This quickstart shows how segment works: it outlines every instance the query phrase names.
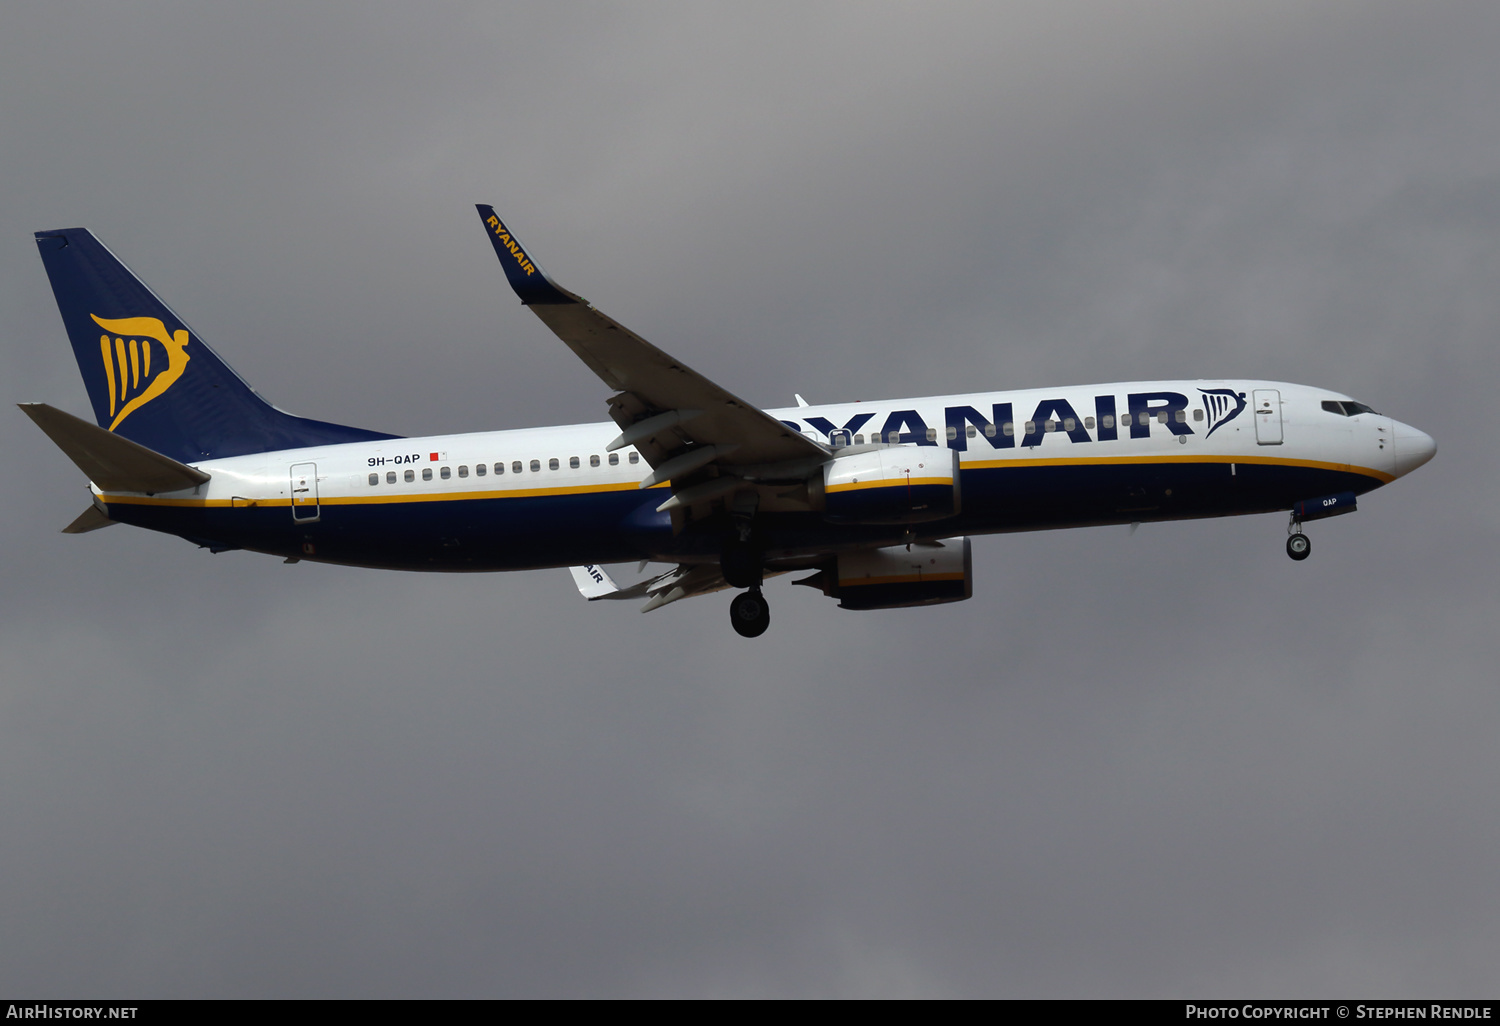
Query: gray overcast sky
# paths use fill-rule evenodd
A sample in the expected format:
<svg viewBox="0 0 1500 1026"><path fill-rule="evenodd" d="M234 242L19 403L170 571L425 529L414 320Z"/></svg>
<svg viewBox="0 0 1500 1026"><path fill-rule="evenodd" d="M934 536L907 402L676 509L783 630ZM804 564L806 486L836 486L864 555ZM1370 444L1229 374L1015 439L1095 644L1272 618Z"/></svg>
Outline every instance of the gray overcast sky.
<svg viewBox="0 0 1500 1026"><path fill-rule="evenodd" d="M631 604L584 604L564 571L470 576L402 575L220 554L126 527L74 538L56 532L87 504L80 474L17 410L0 416L11 469L0 533L0 993L62 996L497 996L502 995L1491 996L1500 984L1500 756L1496 445L1487 414L1500 378L1500 8L1493 3L1061 3L1057 4L9 4L0 18L0 387L6 400L88 407L30 232L84 224L118 252L267 397L305 415L409 434L604 420L606 389L508 293L471 204L494 202L557 280L739 394L765 405L1154 377L1252 376L1328 385L1431 432L1436 461L1313 531L1317 552L1303 565L1284 557L1282 516L984 538L975 542L975 598L938 609L851 614L810 590L771 584L772 632L757 644L731 634L722 594L640 616Z"/></svg>

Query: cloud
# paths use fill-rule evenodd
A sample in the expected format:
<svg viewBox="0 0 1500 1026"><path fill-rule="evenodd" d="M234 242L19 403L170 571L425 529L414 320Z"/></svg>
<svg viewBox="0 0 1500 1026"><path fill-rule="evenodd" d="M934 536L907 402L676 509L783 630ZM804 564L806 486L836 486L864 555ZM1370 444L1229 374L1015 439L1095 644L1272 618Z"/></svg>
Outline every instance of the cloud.
<svg viewBox="0 0 1500 1026"><path fill-rule="evenodd" d="M1323 383L1433 433L1435 463L1316 530L1308 564L1285 559L1279 516L978 539L974 600L938 609L851 614L809 590L772 585L773 634L754 645L729 632L721 595L651 613L579 601L564 573L423 576L283 563L125 529L55 535L87 502L78 473L17 413L11 419L0 626L0 981L16 992L172 996L844 995L1169 996L1216 991L1286 998L1349 991L1472 997L1495 983L1494 832L1495 486L1483 415L1497 380L1496 17L1489 5L1133 5L658 7L464 5L211 11L168 4L50 6L15 13L0 44L1 298L10 317L0 367L9 399L87 408L28 231L82 223L101 236L263 393L293 412L410 434L603 420L605 391L503 288L471 204L494 201L558 280L737 393L765 405L1119 379L1240 375Z"/></svg>

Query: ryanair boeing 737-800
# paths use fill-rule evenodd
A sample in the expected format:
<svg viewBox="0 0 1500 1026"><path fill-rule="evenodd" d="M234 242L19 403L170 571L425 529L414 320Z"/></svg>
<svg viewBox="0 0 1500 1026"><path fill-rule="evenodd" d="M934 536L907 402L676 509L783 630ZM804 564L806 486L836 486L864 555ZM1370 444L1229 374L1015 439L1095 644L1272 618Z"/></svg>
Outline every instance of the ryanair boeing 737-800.
<svg viewBox="0 0 1500 1026"><path fill-rule="evenodd" d="M478 207L482 222L515 294L610 388L609 423L410 438L297 417L266 403L105 247L83 228L35 235L93 407L93 423L41 403L21 407L89 477L93 504L64 530L81 534L119 521L179 536L215 551L246 549L301 560L405 570L474 571L569 567L585 598L643 600L643 610L726 588L740 589L729 611L740 635L759 636L770 622L761 584L767 575L811 570L801 581L857 610L962 601L973 593L969 535L1289 511L1287 553L1300 561L1310 553L1303 522L1355 511L1357 497L1424 465L1436 452L1432 437L1337 392L1275 381L1149 381L840 404L763 411L710 381L553 282L489 206ZM599 565L638 561L671 564L668 571L620 588Z"/></svg>

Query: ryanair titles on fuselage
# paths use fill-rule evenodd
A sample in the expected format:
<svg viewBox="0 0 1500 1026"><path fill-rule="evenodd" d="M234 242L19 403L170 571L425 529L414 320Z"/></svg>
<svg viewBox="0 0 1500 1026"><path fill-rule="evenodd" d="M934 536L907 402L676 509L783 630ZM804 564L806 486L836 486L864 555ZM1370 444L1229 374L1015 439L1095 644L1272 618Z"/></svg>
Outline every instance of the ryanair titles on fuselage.
<svg viewBox="0 0 1500 1026"><path fill-rule="evenodd" d="M871 441L942 445L962 452L968 448L970 427L995 450L1039 445L1047 433L1065 434L1072 443L1117 440L1123 428L1131 439L1149 438L1153 422L1165 426L1173 436L1195 435L1192 423L1209 433L1238 417L1247 405L1242 391L1200 388L1204 403L1190 414L1191 398L1177 391L1128 392L1122 412L1116 395L1093 396L1092 408L1081 414L1067 398L1042 398L1026 418L1016 419L1014 402L993 402L987 412L970 405L946 406L943 425L928 425L917 409L893 410L877 425L878 412L857 412L842 425L822 416L806 417L805 422L837 445L856 444L867 432ZM786 421L787 425L801 429L796 422Z"/></svg>

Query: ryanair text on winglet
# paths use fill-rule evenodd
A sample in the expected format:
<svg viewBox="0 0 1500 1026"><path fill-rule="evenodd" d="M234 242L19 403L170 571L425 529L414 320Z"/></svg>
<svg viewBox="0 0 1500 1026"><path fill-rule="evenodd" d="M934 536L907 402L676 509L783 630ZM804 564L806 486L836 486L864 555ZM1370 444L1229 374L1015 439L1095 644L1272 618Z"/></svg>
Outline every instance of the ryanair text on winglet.
<svg viewBox="0 0 1500 1026"><path fill-rule="evenodd" d="M498 217L491 214L486 220L503 245L516 259L521 269L529 276L535 271L535 267Z"/></svg>

